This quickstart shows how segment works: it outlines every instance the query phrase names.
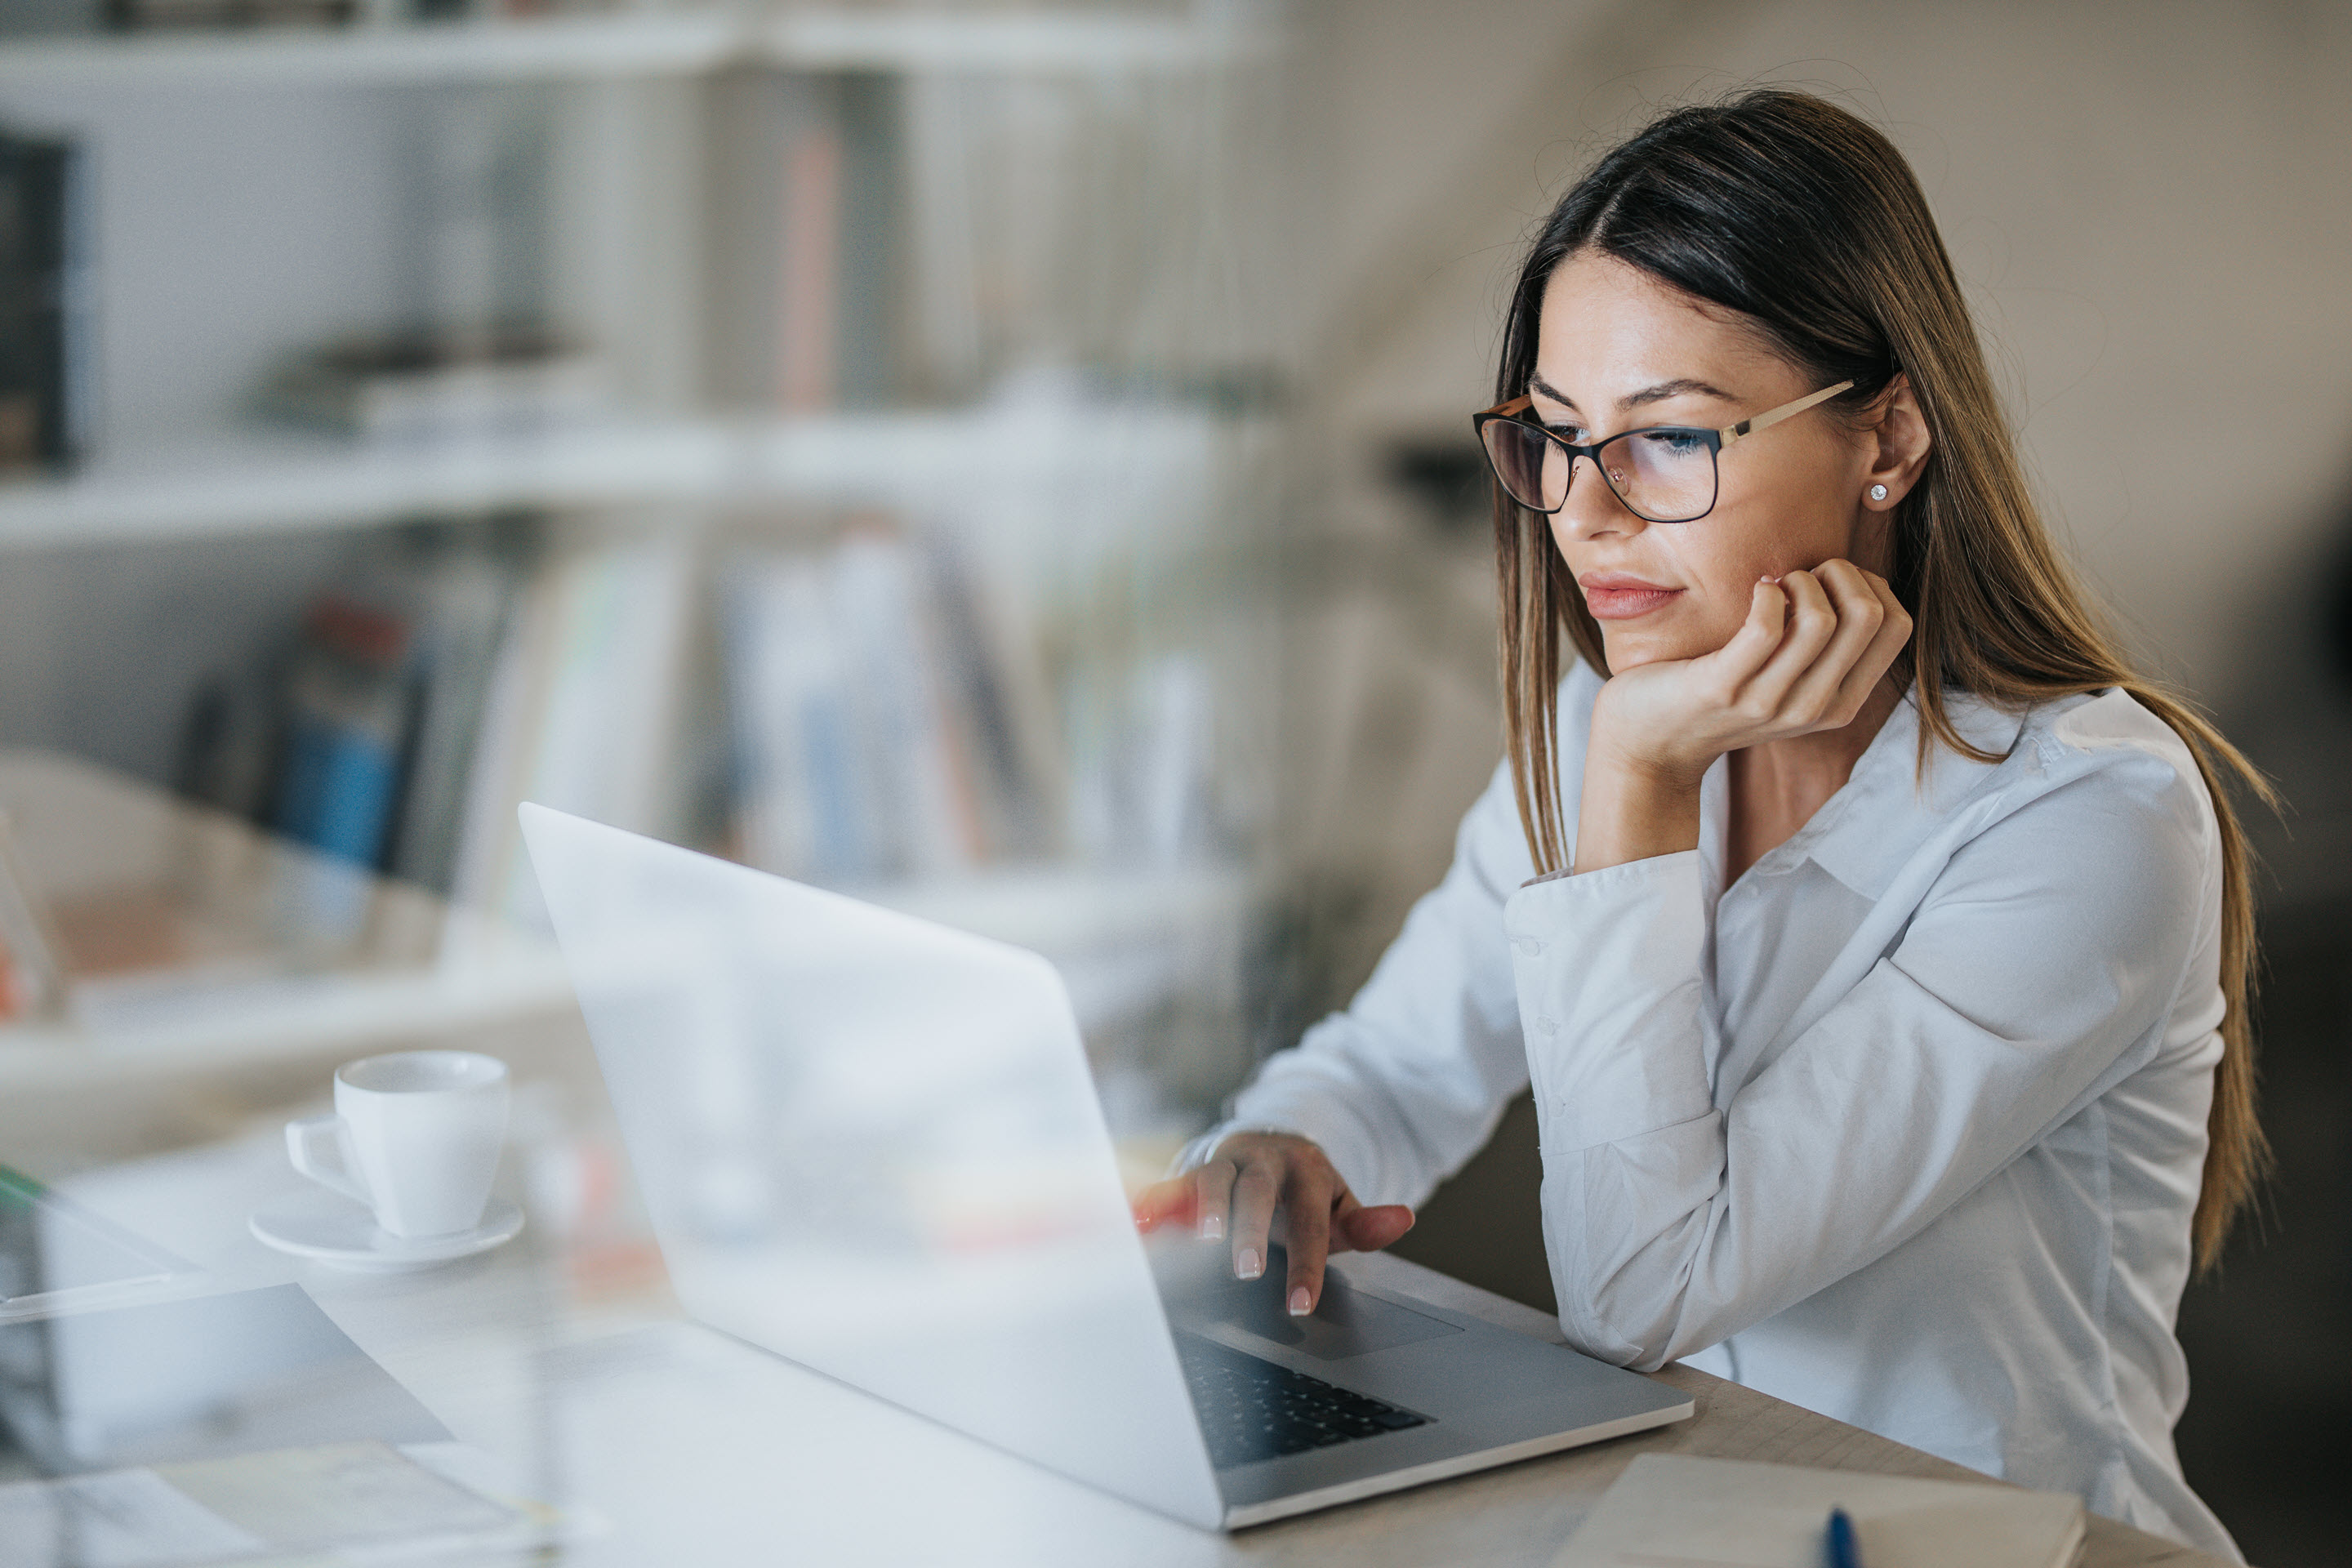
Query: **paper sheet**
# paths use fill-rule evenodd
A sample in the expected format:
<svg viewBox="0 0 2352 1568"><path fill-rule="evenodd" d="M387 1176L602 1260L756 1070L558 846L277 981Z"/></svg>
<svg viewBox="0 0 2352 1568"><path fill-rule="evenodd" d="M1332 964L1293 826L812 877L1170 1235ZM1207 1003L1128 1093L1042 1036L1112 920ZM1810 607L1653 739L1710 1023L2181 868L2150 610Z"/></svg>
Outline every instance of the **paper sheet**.
<svg viewBox="0 0 2352 1568"><path fill-rule="evenodd" d="M2073 1559L2085 1534L2083 1505L2077 1498L1986 1483L1979 1485L1651 1453L1635 1458L1555 1560L1554 1568L1821 1568L1826 1521L1832 1507L1843 1508L1855 1522L1861 1560L1871 1568L2059 1568Z"/></svg>

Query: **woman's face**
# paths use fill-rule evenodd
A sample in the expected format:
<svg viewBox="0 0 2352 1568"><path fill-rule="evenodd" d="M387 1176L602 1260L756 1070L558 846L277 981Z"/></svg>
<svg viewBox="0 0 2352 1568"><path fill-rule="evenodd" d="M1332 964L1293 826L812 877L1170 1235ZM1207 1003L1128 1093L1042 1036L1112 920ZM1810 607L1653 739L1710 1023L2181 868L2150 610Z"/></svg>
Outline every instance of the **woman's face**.
<svg viewBox="0 0 2352 1568"><path fill-rule="evenodd" d="M1876 440L1810 409L1720 453L1717 504L1699 521L1672 524L1648 523L1625 508L1588 460L1579 459L1564 507L1551 518L1552 534L1601 627L1612 670L1702 656L1724 646L1748 615L1756 582L1842 557L1884 575L1885 515L1862 506ZM1664 424L1721 428L1818 390L1800 370L1776 356L1734 318L1704 307L1648 274L1599 252L1574 254L1553 272L1542 303L1531 414L1580 446L1633 428Z"/></svg>

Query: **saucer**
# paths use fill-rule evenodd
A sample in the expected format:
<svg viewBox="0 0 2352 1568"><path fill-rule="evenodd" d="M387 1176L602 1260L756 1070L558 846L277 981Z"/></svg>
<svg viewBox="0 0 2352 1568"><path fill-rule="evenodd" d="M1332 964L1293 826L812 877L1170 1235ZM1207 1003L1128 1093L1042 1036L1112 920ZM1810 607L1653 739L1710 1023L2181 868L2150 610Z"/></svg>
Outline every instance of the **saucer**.
<svg viewBox="0 0 2352 1568"><path fill-rule="evenodd" d="M514 1203L494 1195L488 1200L480 1223L471 1230L421 1238L396 1237L381 1229L368 1208L333 1193L314 1188L280 1198L252 1212L247 1226L256 1238L277 1250L339 1268L371 1273L396 1273L427 1268L490 1250L515 1237L523 1227L523 1214Z"/></svg>

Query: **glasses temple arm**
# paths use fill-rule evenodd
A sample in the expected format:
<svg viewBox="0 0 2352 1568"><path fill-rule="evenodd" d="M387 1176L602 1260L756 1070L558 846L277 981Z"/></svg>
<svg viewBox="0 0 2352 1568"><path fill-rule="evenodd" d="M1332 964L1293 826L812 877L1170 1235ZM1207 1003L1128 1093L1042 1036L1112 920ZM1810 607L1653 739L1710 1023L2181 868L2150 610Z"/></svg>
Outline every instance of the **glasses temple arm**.
<svg viewBox="0 0 2352 1568"><path fill-rule="evenodd" d="M1744 437L1753 434L1812 407L1852 388L1855 384L1848 379L1725 428L1718 432L1723 447L1729 447Z"/></svg>

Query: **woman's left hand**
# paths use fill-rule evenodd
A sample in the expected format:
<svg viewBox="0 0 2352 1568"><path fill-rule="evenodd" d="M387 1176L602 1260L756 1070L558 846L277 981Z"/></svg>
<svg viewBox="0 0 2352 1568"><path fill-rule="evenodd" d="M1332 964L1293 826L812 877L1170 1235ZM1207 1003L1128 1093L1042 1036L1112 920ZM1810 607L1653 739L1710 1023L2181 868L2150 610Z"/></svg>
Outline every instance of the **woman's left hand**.
<svg viewBox="0 0 2352 1568"><path fill-rule="evenodd" d="M1706 769L1725 753L1755 744L1844 727L1858 714L1910 637L1913 623L1885 580L1842 559L1756 584L1747 620L1722 648L1698 658L1639 666L1604 683L1591 719L1576 863L1579 871L1695 847L1696 793Z"/></svg>

